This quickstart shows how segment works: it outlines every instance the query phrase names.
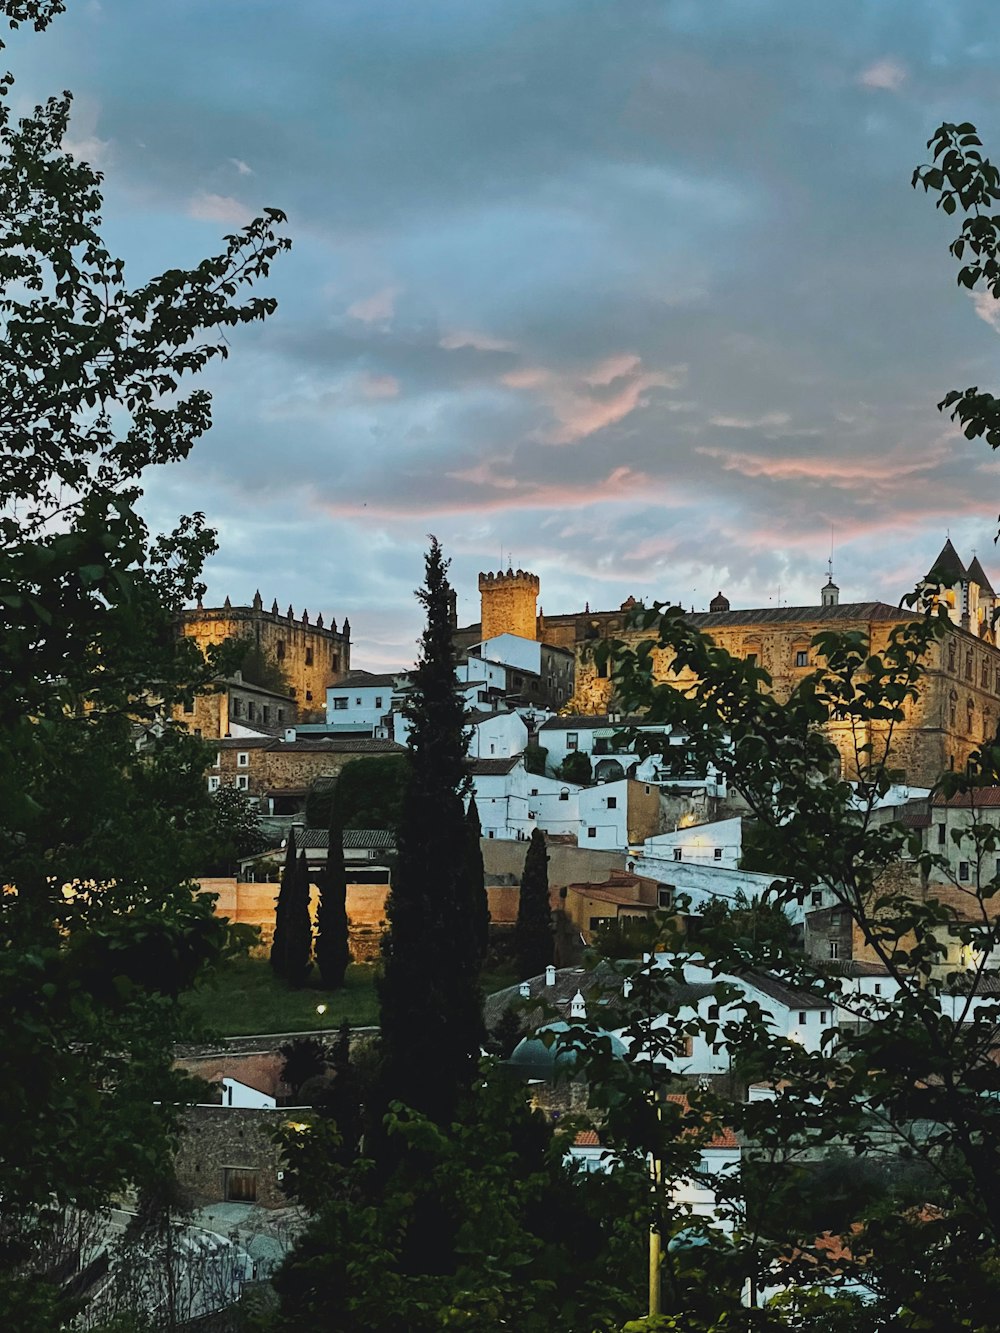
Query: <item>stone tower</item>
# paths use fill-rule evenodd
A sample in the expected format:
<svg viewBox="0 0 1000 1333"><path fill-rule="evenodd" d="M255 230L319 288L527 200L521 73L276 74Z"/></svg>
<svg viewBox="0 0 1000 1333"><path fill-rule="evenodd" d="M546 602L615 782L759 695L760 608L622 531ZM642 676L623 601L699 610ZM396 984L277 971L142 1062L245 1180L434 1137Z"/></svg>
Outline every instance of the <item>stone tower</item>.
<svg viewBox="0 0 1000 1333"><path fill-rule="evenodd" d="M479 588L481 596L481 635L484 640L506 633L532 640L537 638L536 604L540 588L540 579L527 571L509 569L505 571L479 573Z"/></svg>

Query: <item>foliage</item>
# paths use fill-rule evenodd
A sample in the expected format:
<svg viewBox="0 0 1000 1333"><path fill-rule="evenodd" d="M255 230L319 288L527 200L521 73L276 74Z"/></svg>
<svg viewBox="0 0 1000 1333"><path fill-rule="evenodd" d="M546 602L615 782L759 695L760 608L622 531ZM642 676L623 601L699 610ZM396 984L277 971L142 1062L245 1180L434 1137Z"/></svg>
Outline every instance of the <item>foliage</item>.
<svg viewBox="0 0 1000 1333"><path fill-rule="evenodd" d="M289 836L289 853L276 904L275 930L271 953L271 962L276 975L294 987L303 987L310 972L313 940L310 910L311 882L305 851L294 857L294 838Z"/></svg>
<svg viewBox="0 0 1000 1333"><path fill-rule="evenodd" d="M554 942L548 880L548 855L543 832L535 827L529 841L520 884L517 919L515 927L515 951L518 974L521 979L532 977L541 973L554 960Z"/></svg>
<svg viewBox="0 0 1000 1333"><path fill-rule="evenodd" d="M278 1052L283 1058L281 1073L281 1079L289 1088L293 1097L297 1097L303 1084L326 1073L330 1060L330 1052L327 1046L320 1038L309 1036L301 1036L278 1046Z"/></svg>
<svg viewBox="0 0 1000 1333"><path fill-rule="evenodd" d="M320 880L315 958L322 983L326 988L336 990L342 986L351 957L349 945L349 926L346 908L347 879L344 860L343 837L339 821L334 813L329 824L329 842L326 866Z"/></svg>
<svg viewBox="0 0 1000 1333"><path fill-rule="evenodd" d="M524 764L526 772L545 777L548 755L548 749L536 743L529 743L524 750Z"/></svg>
<svg viewBox="0 0 1000 1333"><path fill-rule="evenodd" d="M387 1130L397 1147L388 1179L370 1160L360 1160L346 1170L332 1162L340 1144L326 1129L288 1137L290 1175L318 1214L275 1280L283 1302L278 1330L318 1328L355 1333L375 1328L391 1333L434 1333L451 1327L486 1333L513 1327L524 1333L615 1329L633 1308L644 1278L643 1180L641 1171L623 1169L604 1176L581 1176L563 1164L563 1144L536 1114L526 1108L522 1091L491 1078L476 1089L462 1122L443 1128L397 1104L390 1108Z"/></svg>
<svg viewBox="0 0 1000 1333"><path fill-rule="evenodd" d="M974 124L942 123L926 145L933 150L933 163L916 168L911 183L938 194L937 206L950 216L960 209L966 214L959 236L950 244L950 252L962 266L957 276L958 285L972 292L981 286L994 299L1000 298L1000 171L979 151L983 146ZM938 405L941 411L947 411L969 439L984 437L993 450L1000 446L1000 399L988 392L980 392L976 385L962 391L950 390Z"/></svg>
<svg viewBox="0 0 1000 1333"><path fill-rule="evenodd" d="M211 797L212 831L212 851L210 855L210 874L233 873L237 862L243 858L256 855L267 847L268 841L261 830L258 809L252 797L235 787L226 785L219 788Z"/></svg>
<svg viewBox="0 0 1000 1333"><path fill-rule="evenodd" d="M470 796L466 814L468 849L468 876L474 916L474 928L480 966L485 961L490 945L490 916L481 841L482 829L474 791Z"/></svg>
<svg viewBox="0 0 1000 1333"><path fill-rule="evenodd" d="M742 890L738 890L731 901L716 897L702 905L699 916L691 922L692 948L708 947L713 954L721 952L724 944L739 948L748 954L753 954L761 966L767 966L773 951L780 963L786 953L801 944L801 933L793 924L781 903L765 899L750 900Z"/></svg>
<svg viewBox="0 0 1000 1333"><path fill-rule="evenodd" d="M647 916L623 916L602 921L594 934L593 945L599 956L610 959L637 959L660 943L664 934L664 926L655 913Z"/></svg>
<svg viewBox="0 0 1000 1333"><path fill-rule="evenodd" d="M305 826L311 829L327 828L330 824L334 808L334 800L339 779L329 776L321 776L314 779L308 790L304 810Z"/></svg>
<svg viewBox="0 0 1000 1333"><path fill-rule="evenodd" d="M557 777L564 782L583 785L591 782L593 778L591 757L583 751L577 750L567 754L557 770Z"/></svg>
<svg viewBox="0 0 1000 1333"><path fill-rule="evenodd" d="M344 766L337 783L336 800L342 827L346 829L386 829L395 832L399 825L409 773L407 757L401 753L362 758Z"/></svg>
<svg viewBox="0 0 1000 1333"><path fill-rule="evenodd" d="M0 434L0 880L8 889L0 903L0 998L6 1016L0 1117L5 1129L0 1154L0 1282L6 1327L56 1327L58 1295L37 1268L26 1283L18 1266L34 1255L52 1217L66 1205L97 1206L128 1181L146 1181L169 1151L174 1112L185 1091L170 1069L172 1044L186 1028L176 998L222 950L225 928L188 880L201 868L211 828L202 745L166 719L212 679L218 659L203 660L194 642L174 635L175 616L200 590L200 566L215 544L200 515L181 518L171 534L152 535L136 511L141 474L150 466L182 460L211 423L209 394L187 390L186 379L229 351L225 332L273 311L273 299L243 296L288 243L276 234L283 215L273 210L227 239L221 253L188 270L172 269L132 290L101 237L101 176L63 150L71 100L66 93L13 120L9 74L0 80L0 345L5 405ZM62 4L7 0L0 8L9 22L45 28Z"/></svg>
<svg viewBox="0 0 1000 1333"><path fill-rule="evenodd" d="M447 569L438 541L433 538L426 560L426 584L417 594L428 616L406 710L410 724L409 775L399 828L397 868L387 906L389 930L384 941L384 973L379 985L386 1077L385 1102L396 1098L440 1123L448 1123L472 1080L483 1035L475 906L469 883L467 830L462 799L467 784L464 704L457 685Z"/></svg>

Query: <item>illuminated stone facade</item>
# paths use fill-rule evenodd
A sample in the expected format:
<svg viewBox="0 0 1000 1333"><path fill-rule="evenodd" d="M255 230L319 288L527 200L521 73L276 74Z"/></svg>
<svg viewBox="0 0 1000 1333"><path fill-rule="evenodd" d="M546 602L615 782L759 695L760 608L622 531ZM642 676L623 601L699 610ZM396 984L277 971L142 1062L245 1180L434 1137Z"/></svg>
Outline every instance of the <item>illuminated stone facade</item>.
<svg viewBox="0 0 1000 1333"><path fill-rule="evenodd" d="M532 640L537 639L537 624L536 605L540 584L538 577L525 571L509 569L505 571L480 573L478 582L481 596L481 614L482 618L480 638L486 640L504 634L510 634Z"/></svg>
<svg viewBox="0 0 1000 1333"><path fill-rule="evenodd" d="M228 598L222 607L189 609L181 613L180 632L195 639L203 651L211 644L220 644L227 639L244 639L256 644L265 658L281 668L289 683L289 698L293 700L299 722L321 721L325 719L326 690L350 670L350 623L345 619L339 632L335 620L326 627L321 614L311 622L307 610L297 619L291 606L285 614L280 613L276 602L266 612L258 592L249 606L233 606ZM220 731L202 730L205 735L218 735Z"/></svg>

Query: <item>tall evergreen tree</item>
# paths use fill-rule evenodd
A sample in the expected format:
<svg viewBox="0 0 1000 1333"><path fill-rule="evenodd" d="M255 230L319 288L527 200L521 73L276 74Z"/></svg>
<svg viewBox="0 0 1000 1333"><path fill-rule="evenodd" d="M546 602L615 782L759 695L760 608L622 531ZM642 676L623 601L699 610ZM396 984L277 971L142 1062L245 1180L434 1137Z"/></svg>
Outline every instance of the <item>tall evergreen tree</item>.
<svg viewBox="0 0 1000 1333"><path fill-rule="evenodd" d="M295 829L294 825L289 831L286 847L286 854L278 893L275 904L275 922L270 955L270 964L278 975L283 975L289 907L294 893L294 885L296 865Z"/></svg>
<svg viewBox="0 0 1000 1333"><path fill-rule="evenodd" d="M350 957L346 895L347 885L343 846L343 835L335 799L330 818L328 854L326 868L320 883L320 894L317 915L317 930L315 957L323 985L330 990L342 987Z"/></svg>
<svg viewBox="0 0 1000 1333"><path fill-rule="evenodd" d="M464 705L457 688L446 563L435 537L426 558L425 586L416 593L428 616L407 710L410 723L409 776L399 829L397 870L387 906L389 929L384 946L384 972L379 988L385 1066L383 1096L402 1101L441 1123L449 1122L473 1077L483 1036L482 1003L478 983L478 951L473 897L469 890L468 837L462 798L467 781Z"/></svg>
<svg viewBox="0 0 1000 1333"><path fill-rule="evenodd" d="M481 845L482 829L474 791L470 798L466 814L468 845L468 878L474 916L474 924L480 964L484 962L489 946L489 936L490 916L487 891L485 885L485 871Z"/></svg>
<svg viewBox="0 0 1000 1333"><path fill-rule="evenodd" d="M312 925L309 908L311 887L306 855L303 850L294 864L290 875L286 873L279 893L275 943L272 947L272 963L278 975L292 986L300 986L304 984L311 968L312 942Z"/></svg>
<svg viewBox="0 0 1000 1333"><path fill-rule="evenodd" d="M523 979L540 974L554 959L554 947L548 879L548 855L542 830L535 828L530 839L521 880L517 921L515 929L515 952L519 976Z"/></svg>

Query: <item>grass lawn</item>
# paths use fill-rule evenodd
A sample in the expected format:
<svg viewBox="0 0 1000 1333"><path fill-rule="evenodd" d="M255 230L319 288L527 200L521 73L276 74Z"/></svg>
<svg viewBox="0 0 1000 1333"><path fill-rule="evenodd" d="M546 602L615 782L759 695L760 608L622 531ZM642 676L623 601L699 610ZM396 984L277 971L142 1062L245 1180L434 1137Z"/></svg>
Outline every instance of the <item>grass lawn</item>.
<svg viewBox="0 0 1000 1333"><path fill-rule="evenodd" d="M226 964L185 998L183 1003L203 1027L226 1036L311 1031L336 1027L346 1018L354 1026L372 1025L378 1022L378 1009L374 986L374 968L355 964L348 968L344 987L337 991L327 991L319 985L293 989L276 979L267 958L240 958ZM328 1006L322 1015L315 1012L320 1003Z"/></svg>

